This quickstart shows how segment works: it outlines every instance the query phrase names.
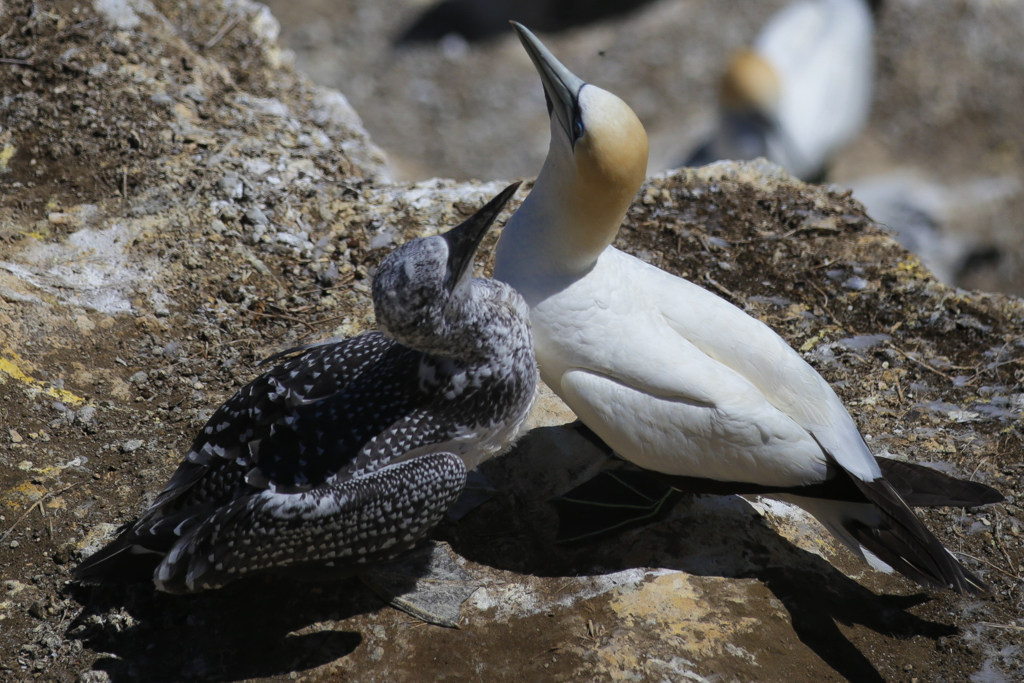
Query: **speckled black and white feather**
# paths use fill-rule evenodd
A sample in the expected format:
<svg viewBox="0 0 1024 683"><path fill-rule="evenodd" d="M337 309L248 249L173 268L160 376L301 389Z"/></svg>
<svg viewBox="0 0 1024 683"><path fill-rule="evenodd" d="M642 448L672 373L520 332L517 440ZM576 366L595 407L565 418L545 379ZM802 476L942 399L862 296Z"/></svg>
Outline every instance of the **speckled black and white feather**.
<svg viewBox="0 0 1024 683"><path fill-rule="evenodd" d="M233 579L259 571L320 568L342 575L394 557L413 546L435 525L460 494L467 470L508 447L518 433L531 407L537 376L526 305L510 286L470 277L464 259L453 261L454 249L469 250L469 272L479 239L461 246L450 236L486 212L488 226L512 192L507 190L471 219L446 235L416 240L400 247L381 264L372 287L375 311L383 331L303 348L241 389L215 412L152 507L108 546L83 562L74 573L81 581L94 583L152 578L163 591L184 592L217 587Z"/></svg>

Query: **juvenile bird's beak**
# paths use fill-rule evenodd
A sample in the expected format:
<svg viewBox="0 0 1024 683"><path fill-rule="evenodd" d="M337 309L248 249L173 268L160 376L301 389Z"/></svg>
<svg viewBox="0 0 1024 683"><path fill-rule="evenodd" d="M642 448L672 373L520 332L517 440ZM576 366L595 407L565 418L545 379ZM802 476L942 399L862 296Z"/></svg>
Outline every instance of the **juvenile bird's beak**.
<svg viewBox="0 0 1024 683"><path fill-rule="evenodd" d="M560 126L565 132L569 141L574 142L573 126L578 110L579 91L586 83L562 65L534 34L521 24L511 22L540 75L548 103L549 115L556 117Z"/></svg>
<svg viewBox="0 0 1024 683"><path fill-rule="evenodd" d="M449 292L453 291L466 275L471 272L476 250L496 218L522 182L515 182L506 188L467 220L442 235L448 246L448 266L445 284Z"/></svg>

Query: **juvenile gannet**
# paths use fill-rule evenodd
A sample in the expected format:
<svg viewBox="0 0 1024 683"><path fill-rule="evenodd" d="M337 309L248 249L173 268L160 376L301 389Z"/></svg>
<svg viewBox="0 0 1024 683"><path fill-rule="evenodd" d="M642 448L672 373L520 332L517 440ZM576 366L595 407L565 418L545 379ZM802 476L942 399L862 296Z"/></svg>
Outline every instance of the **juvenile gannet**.
<svg viewBox="0 0 1024 683"><path fill-rule="evenodd" d="M863 128L869 112L873 89L873 20L870 0L801 0L782 9L769 20L750 48L735 52L721 81L719 96L719 124L712 138L686 160L685 166L699 166L721 159L752 159L762 155L786 168L793 175L805 180L822 178L830 157L854 138Z"/></svg>
<svg viewBox="0 0 1024 683"><path fill-rule="evenodd" d="M460 495L468 470L505 449L523 425L533 400L537 374L526 304L507 284L472 277L474 255L487 230L519 185L514 183L461 225L442 235L413 240L395 250L381 264L373 280L373 303L380 331L292 350L269 360L297 353L245 386L215 412L155 503L114 541L78 565L74 576L85 584L153 580L160 590L179 594L219 587L238 578L270 570L342 577L399 556L425 536Z"/></svg>
<svg viewBox="0 0 1024 683"><path fill-rule="evenodd" d="M878 569L896 570L924 584L977 592L985 586L949 554L887 481L847 411L828 383L769 327L702 288L645 263L610 246L645 173L649 145L643 126L623 100L572 75L524 26L515 27L541 76L551 119L550 152L530 194L505 227L497 247L494 277L517 287L529 306L541 379L619 456L641 467L675 477L674 482L705 480L729 483L734 491L767 494L802 506L857 555Z"/></svg>

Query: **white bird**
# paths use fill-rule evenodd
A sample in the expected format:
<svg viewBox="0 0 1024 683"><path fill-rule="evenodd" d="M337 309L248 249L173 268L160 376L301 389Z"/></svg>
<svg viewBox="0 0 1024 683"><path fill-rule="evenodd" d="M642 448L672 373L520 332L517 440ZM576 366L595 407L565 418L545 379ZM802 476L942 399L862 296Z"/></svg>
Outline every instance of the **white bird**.
<svg viewBox="0 0 1024 683"><path fill-rule="evenodd" d="M497 246L494 277L516 287L530 307L536 353L542 379L619 456L645 469L678 477L734 483L734 492L770 494L803 507L858 556L881 570L895 569L926 585L979 592L985 585L960 565L915 515L884 476L848 412L827 382L771 328L702 288L645 263L610 246L645 174L649 144L643 126L623 100L572 75L524 26L515 27L541 76L552 122L549 154L529 196L507 224Z"/></svg>
<svg viewBox="0 0 1024 683"><path fill-rule="evenodd" d="M873 88L873 18L869 0L803 0L785 7L770 19L750 48L735 53L722 79L719 96L719 126L712 139L694 153L684 165L698 166L722 159L752 159L761 155L785 167L791 174L807 181L823 177L829 159L860 132L868 118Z"/></svg>
<svg viewBox="0 0 1024 683"><path fill-rule="evenodd" d="M1012 176L980 178L957 185L940 183L913 172L902 170L858 179L848 183L855 199L861 202L872 219L892 229L903 246L918 255L925 266L944 284L955 285L965 275L976 269L995 266L1001 258L996 245L985 241L962 226L981 223L1003 208L1007 200L1021 192L1021 182Z"/></svg>

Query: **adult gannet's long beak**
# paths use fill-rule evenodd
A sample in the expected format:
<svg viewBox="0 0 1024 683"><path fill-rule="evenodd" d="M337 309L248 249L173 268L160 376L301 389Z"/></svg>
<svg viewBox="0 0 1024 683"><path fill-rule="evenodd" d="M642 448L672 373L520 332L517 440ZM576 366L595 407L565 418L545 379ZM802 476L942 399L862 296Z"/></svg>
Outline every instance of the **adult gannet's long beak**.
<svg viewBox="0 0 1024 683"><path fill-rule="evenodd" d="M568 140L574 144L583 129L577 130L577 125L580 120L579 92L586 83L562 65L544 45L523 25L513 21L512 24L541 77L548 107L549 115L556 117L561 128L565 131Z"/></svg>
<svg viewBox="0 0 1024 683"><path fill-rule="evenodd" d="M449 251L445 284L449 292L453 291L472 269L475 253L483 238L508 201L514 194L522 182L517 181L506 188L465 221L442 235L448 246Z"/></svg>

